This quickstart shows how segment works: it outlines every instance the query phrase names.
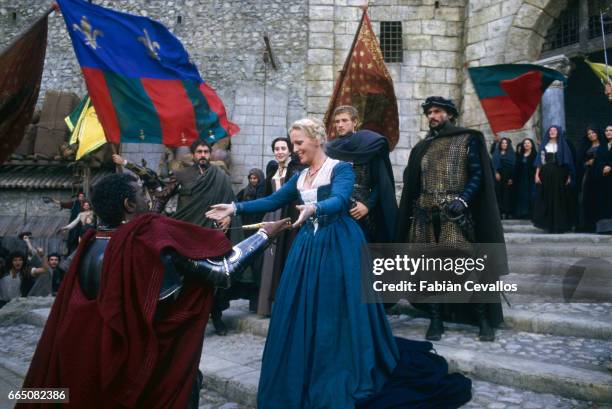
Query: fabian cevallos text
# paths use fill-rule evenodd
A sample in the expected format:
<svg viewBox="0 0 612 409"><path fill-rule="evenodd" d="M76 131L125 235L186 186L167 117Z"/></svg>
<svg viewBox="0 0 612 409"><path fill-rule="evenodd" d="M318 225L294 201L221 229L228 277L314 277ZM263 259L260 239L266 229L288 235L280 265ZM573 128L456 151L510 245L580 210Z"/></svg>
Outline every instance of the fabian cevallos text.
<svg viewBox="0 0 612 409"><path fill-rule="evenodd" d="M469 280L462 283L455 283L446 280L438 281L429 281L425 280L413 281L404 280L396 283L388 283L378 280L373 282L373 291L382 292L462 292L466 291L471 292L518 292L517 284L505 283L501 280L493 283L479 283Z"/></svg>
<svg viewBox="0 0 612 409"><path fill-rule="evenodd" d="M487 256L477 258L465 257L427 257L423 256L417 257L412 257L405 255L398 255L390 258L372 258L372 273L378 278L371 283L375 292L518 292L517 284L505 283L501 280L490 282L475 279L485 268ZM398 276L394 275L396 279L391 282L382 280L382 275L390 272L395 274L400 273L403 279L397 280ZM448 280L440 279L440 273L447 275ZM429 274L434 272L438 273L435 278ZM465 278L457 282L458 277Z"/></svg>

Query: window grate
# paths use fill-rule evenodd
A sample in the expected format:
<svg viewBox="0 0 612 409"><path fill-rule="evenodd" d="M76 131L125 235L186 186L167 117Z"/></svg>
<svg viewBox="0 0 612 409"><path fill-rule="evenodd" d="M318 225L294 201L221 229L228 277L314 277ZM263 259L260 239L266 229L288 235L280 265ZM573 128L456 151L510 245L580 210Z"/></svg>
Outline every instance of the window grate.
<svg viewBox="0 0 612 409"><path fill-rule="evenodd" d="M574 44L579 43L579 17L578 2L574 2L574 4L568 7L556 20L547 33L546 40L543 47L543 51L548 51Z"/></svg>
<svg viewBox="0 0 612 409"><path fill-rule="evenodd" d="M599 15L593 15L589 17L589 39L597 38L601 37L601 21ZM612 18L604 16L604 28L606 34L612 34Z"/></svg>
<svg viewBox="0 0 612 409"><path fill-rule="evenodd" d="M398 21L385 21L380 23L380 43L384 61L390 63L403 62L403 52L402 29L402 23Z"/></svg>

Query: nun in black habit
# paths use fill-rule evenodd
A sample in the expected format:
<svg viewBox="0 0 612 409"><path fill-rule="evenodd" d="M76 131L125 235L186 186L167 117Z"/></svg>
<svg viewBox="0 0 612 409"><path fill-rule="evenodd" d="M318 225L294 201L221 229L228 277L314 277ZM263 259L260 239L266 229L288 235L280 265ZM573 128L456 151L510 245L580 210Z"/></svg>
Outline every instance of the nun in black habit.
<svg viewBox="0 0 612 409"><path fill-rule="evenodd" d="M597 219L596 226L596 232L599 234L612 234L612 124L608 124L604 130L605 140L600 145L596 153L594 168L599 178L597 183L596 210Z"/></svg>

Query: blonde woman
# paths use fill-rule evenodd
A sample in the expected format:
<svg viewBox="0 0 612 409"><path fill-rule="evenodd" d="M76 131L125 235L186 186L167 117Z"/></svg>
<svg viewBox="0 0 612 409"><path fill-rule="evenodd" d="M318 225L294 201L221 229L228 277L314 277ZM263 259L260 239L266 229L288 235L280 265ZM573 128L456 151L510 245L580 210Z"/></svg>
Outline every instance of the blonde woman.
<svg viewBox="0 0 612 409"><path fill-rule="evenodd" d="M297 207L300 212L294 227L301 226L290 250L276 295L262 365L258 395L258 409L327 408L354 408L358 402L370 401L365 407L386 407L373 405L371 400L381 390L400 360L400 353L393 337L382 305L361 303L360 272L361 249L365 242L361 228L349 215L350 199L355 178L350 164L329 158L324 153L325 129L320 120L302 119L294 123L289 130L294 151L307 168L295 175L271 196L250 202L216 205L205 215L218 221L229 215L272 211L296 200L300 203ZM432 391L440 392L431 388L413 394L405 390L385 394L385 399L401 396L402 403L429 400L436 405L436 399L432 399ZM470 381L464 378L463 384L469 396ZM445 402L453 402L452 397L444 396Z"/></svg>

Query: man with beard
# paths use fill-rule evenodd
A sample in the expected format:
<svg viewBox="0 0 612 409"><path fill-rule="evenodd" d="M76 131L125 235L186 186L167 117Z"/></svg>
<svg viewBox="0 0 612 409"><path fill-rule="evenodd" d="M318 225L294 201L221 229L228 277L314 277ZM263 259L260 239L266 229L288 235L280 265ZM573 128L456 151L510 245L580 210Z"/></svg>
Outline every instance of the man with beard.
<svg viewBox="0 0 612 409"><path fill-rule="evenodd" d="M339 138L329 142L326 146L326 151L329 157L352 163L356 181L351 199L352 205L349 213L359 224L368 242L384 243L393 241L397 214L397 208L393 173L389 157L389 146L386 138L379 134L368 130L355 131L359 120L357 110L351 106L340 106L333 111L333 121Z"/></svg>
<svg viewBox="0 0 612 409"><path fill-rule="evenodd" d="M229 231L229 236L232 242L236 243L243 239L244 235L240 229L241 225L240 218L226 218L217 225L213 220L207 219L204 215L211 205L236 201L229 176L222 169L210 164L211 148L210 144L203 140L197 140L190 145L193 161L193 165L175 172L168 183L160 190L156 191L152 194L153 202L152 210L157 213L161 213L172 196L178 194L178 203L173 218L209 228L219 228L226 230L231 227ZM213 324L218 335L227 335L227 328L222 320L222 311L228 308L230 299L255 297L258 293L252 289L256 286L251 269L246 269L241 277L237 277L231 288L217 291L212 316ZM127 165L123 158L117 156L112 159L117 163L122 162Z"/></svg>
<svg viewBox="0 0 612 409"><path fill-rule="evenodd" d="M507 261L502 228L496 200L492 170L483 135L478 131L454 126L458 113L453 101L437 96L431 96L422 104L423 112L428 117L430 131L425 139L416 144L410 153L409 161L403 175L404 186L400 204L396 242L433 243L456 249L472 248L471 243L497 243L495 257L489 257L485 279L496 281L500 274L507 274ZM504 321L500 302L483 304L478 302L471 304L428 304L431 320L426 336L427 340L440 340L444 331L443 318L478 324L480 328L479 339L485 341L494 341L494 328Z"/></svg>
<svg viewBox="0 0 612 409"><path fill-rule="evenodd" d="M52 253L47 256L49 268L51 275L51 289L52 295L56 295L59 289L62 280L66 272L59 266L61 259L60 255L57 253Z"/></svg>
<svg viewBox="0 0 612 409"><path fill-rule="evenodd" d="M205 328L213 302L214 286L228 286L232 277L263 250L270 240L290 225L288 219L267 225L253 236L234 247L221 231L204 228L149 212L143 191L136 178L127 174L113 174L94 185L92 199L94 210L105 227L85 233L56 298L23 385L27 388L58 387L69 388L71 407L121 408L131 407L150 408L197 408L201 381L198 369ZM17 408L41 408L46 405L40 403L18 404Z"/></svg>

